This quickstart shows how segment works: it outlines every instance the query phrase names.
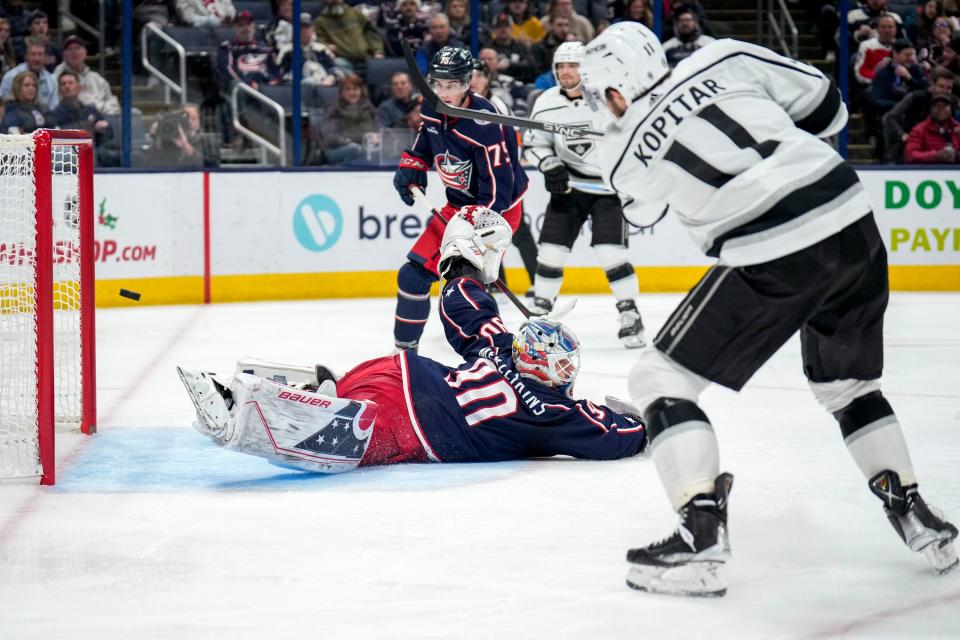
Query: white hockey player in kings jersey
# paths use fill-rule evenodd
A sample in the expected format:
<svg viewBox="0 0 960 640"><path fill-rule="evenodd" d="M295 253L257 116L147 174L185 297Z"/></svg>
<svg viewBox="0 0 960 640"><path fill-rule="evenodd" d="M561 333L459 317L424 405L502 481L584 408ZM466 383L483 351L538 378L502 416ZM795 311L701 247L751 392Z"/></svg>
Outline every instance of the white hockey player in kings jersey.
<svg viewBox="0 0 960 640"><path fill-rule="evenodd" d="M565 264L585 222L591 220L591 241L616 299L616 308L620 317L619 338L628 349L645 346L642 320L635 301L639 293L638 279L628 253L628 236L620 201L614 192L605 186L601 179L596 137L528 129L524 138L524 158L543 173L546 190L551 194L540 234L534 290L534 302L536 313L550 312L562 285ZM579 69L585 48L581 42L564 42L555 51L552 66L558 85L545 91L537 100L531 118L555 123L587 125L594 131L605 131L612 122L609 112L591 109L584 98Z"/></svg>
<svg viewBox="0 0 960 640"><path fill-rule="evenodd" d="M628 384L633 401L644 411L656 468L681 522L676 532L660 542L628 551L628 585L639 590L676 594L718 596L727 591L722 567L731 554L727 532L727 502L734 477L720 471L717 441L709 419L696 402L710 381L738 391L765 361L799 330L804 370L816 399L837 419L847 448L898 534L911 550L923 552L935 570L944 573L958 565L953 543L958 530L922 499L901 426L879 387L883 361L883 318L889 291L885 249L858 176L823 139L842 130L848 116L834 83L814 68L750 44L724 40L705 46L670 71L655 34L635 22L610 26L587 47L581 70L588 98L609 109L618 120L599 144L604 181L622 195L626 217L637 225L651 225L665 215L676 214L703 252L719 259L681 303L632 369Z"/></svg>

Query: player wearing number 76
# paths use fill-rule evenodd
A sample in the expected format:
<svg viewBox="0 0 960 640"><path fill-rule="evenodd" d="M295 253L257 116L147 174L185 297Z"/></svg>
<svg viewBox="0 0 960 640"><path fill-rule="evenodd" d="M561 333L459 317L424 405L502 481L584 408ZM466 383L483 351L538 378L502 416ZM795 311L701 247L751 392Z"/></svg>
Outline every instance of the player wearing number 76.
<svg viewBox="0 0 960 640"><path fill-rule="evenodd" d="M465 361L454 369L409 350L361 363L337 380L324 367L304 368L241 360L237 373L228 376L178 370L197 411L197 428L222 446L301 469L323 472L347 471L358 466L412 462L487 462L563 455L595 460L624 458L639 453L646 444L645 428L632 406L609 398L615 409L574 398L573 388L580 366L579 341L570 329L556 321L532 318L514 335L508 331L484 285L496 280L500 262L511 238L511 229L503 217L486 208L472 206L461 209L446 226L441 244L439 271L446 281L441 293L439 311L448 342Z"/></svg>

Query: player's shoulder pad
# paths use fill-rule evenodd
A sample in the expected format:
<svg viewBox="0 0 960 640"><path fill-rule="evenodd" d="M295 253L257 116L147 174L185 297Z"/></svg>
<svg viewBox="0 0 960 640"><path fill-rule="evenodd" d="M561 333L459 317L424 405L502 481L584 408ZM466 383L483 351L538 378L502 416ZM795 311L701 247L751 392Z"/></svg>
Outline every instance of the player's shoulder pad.
<svg viewBox="0 0 960 640"><path fill-rule="evenodd" d="M770 53L768 49L742 41L731 39L718 39L699 49L678 64L674 71L677 75L684 76L695 71L714 64L732 56L745 53L750 54L756 54L762 52Z"/></svg>
<svg viewBox="0 0 960 640"><path fill-rule="evenodd" d="M468 131L479 131L491 129L499 131L499 126L489 121L483 121L481 115L478 119L461 119L458 128L463 129L465 134ZM466 106L472 110L483 111L494 113L500 113L496 107L488 100L472 92L470 94L470 103Z"/></svg>
<svg viewBox="0 0 960 640"><path fill-rule="evenodd" d="M484 285L475 279L467 276L460 276L448 281L444 287L444 292L445 298L454 297L461 297L474 306L479 307L482 302L490 297ZM448 294L448 290L453 290L453 293Z"/></svg>
<svg viewBox="0 0 960 640"><path fill-rule="evenodd" d="M571 104L570 100L561 95L559 86L554 86L541 93L536 102L534 110L531 115L531 118L536 119L540 113L546 110Z"/></svg>

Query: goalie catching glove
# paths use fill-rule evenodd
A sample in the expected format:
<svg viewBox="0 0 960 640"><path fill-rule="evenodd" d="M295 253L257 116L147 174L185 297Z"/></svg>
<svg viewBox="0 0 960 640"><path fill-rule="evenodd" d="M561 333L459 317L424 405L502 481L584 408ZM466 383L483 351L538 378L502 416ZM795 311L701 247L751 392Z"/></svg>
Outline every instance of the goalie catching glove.
<svg viewBox="0 0 960 640"><path fill-rule="evenodd" d="M472 205L461 208L447 223L441 243L441 253L438 266L438 273L446 279L468 274L452 267L465 263L480 273L473 275L485 284L492 283L498 279L501 260L512 239L512 231L509 225L501 215L485 207Z"/></svg>

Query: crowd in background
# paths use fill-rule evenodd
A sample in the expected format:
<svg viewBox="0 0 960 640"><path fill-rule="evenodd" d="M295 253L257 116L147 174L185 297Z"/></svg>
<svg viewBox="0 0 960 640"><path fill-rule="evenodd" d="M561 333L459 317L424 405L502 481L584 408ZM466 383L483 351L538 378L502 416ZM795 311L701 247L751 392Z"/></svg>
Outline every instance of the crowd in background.
<svg viewBox="0 0 960 640"><path fill-rule="evenodd" d="M293 16L293 0L263 0L269 20L256 20L248 10L237 10L232 0L146 0L135 3L134 19L138 28L149 22L203 29L231 29L209 62L203 102L160 113L153 119L145 161L153 165L216 166L222 145L243 146L243 138L234 131L227 97L234 82L255 88L289 85L292 79L293 38L300 37L304 87L316 87L327 98L314 105L303 126L305 164L348 164L380 162L368 152L387 135L415 132L420 123L417 97L407 74L399 69L376 85L366 78L370 60L399 59L402 39L412 43L421 72L441 46L470 43L471 19L469 0L329 0L304 4L320 11ZM930 0L919 5L901 0L867 0L847 13L850 60L837 61L840 20L836 0L798 0L816 30L824 60L849 66L851 112L863 113L865 140L874 146L877 159L889 163L950 163L957 162L956 75L960 70L960 0ZM116 129L120 107L108 81L87 65L87 43L76 35L52 37L50 21L58 2L26 3L21 0L1 0L0 5L0 90L3 100L0 133L28 133L40 127L84 128L97 138L97 163L114 166L119 160ZM505 111L526 115L539 94L555 83L551 70L552 53L566 40L587 42L611 23L635 20L653 28L652 3L647 0L480 0L480 49L472 86ZM698 0L664 1L663 40L669 63L674 66L716 36ZM200 117L213 109L218 117Z"/></svg>

